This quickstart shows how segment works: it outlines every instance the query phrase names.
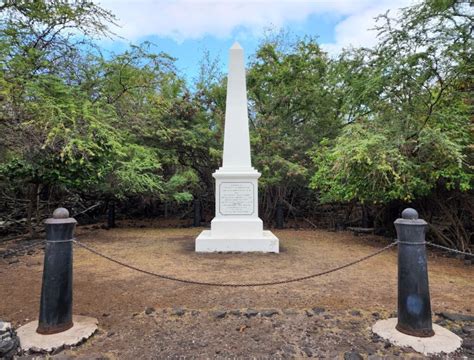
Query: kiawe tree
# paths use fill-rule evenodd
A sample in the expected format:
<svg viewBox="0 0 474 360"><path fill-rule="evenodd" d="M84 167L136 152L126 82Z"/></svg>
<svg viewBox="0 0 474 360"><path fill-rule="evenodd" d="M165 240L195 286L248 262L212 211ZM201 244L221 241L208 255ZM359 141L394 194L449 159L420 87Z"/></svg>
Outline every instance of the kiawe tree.
<svg viewBox="0 0 474 360"><path fill-rule="evenodd" d="M340 136L333 140L327 139L313 149L313 158L316 169L310 184L319 191L321 200L325 202L343 202L356 201L367 204L388 204L394 201L410 202L428 195L436 199L436 191L456 190L463 193L472 189L472 145L473 139L470 124L472 113L472 100L466 88L472 88L472 11L467 4L451 1L427 1L421 4L405 9L397 19L391 19L387 13L380 18L382 24L378 27L380 42L376 48L343 53L339 59L339 67L343 66L353 74L363 74L361 78L352 77L347 97L343 99L345 109L357 109L356 115L348 118ZM438 236L449 245L464 248L469 244L470 234L457 228L455 236L444 236L438 231ZM456 209L450 209L449 216L456 216Z"/></svg>

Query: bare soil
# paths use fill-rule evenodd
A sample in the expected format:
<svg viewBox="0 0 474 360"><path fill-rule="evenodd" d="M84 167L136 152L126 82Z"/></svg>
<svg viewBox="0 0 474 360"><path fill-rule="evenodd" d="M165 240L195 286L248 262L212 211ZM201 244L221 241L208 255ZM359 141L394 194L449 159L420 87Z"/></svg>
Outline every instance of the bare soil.
<svg viewBox="0 0 474 360"><path fill-rule="evenodd" d="M124 268L94 255L79 247L74 248L74 313L98 318L100 329L96 335L81 346L62 351L62 358L154 359L169 358L345 358L353 350L365 358L422 357L411 350L391 346L371 333L370 328L377 319L394 316L397 305L397 256L396 247L362 263L326 276L291 284L267 287L229 288L189 285L160 279ZM147 270L189 279L217 282L257 282L292 278L332 268L373 252L387 244L389 240L374 236L355 236L347 232L276 230L281 246L281 254L199 254L194 252L194 240L202 228L119 228L110 230L82 227L77 230L77 239L104 253ZM38 317L43 255L41 250L29 256L18 256L18 262L0 259L0 319L12 322L15 328ZM444 257L441 253L429 251L429 269L432 309L435 313L448 312L471 314L474 309L474 269L453 258ZM435 316L435 320L464 336L461 328L470 324L447 321ZM465 349L450 357L467 359L474 354ZM249 317L245 316L246 309L255 309L259 315ZM263 310L273 309L278 313L267 317Z"/></svg>

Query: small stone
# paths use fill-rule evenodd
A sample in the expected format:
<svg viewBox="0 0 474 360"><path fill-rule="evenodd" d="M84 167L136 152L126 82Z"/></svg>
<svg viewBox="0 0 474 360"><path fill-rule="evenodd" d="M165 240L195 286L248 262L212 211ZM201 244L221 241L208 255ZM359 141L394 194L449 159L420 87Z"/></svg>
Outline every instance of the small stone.
<svg viewBox="0 0 474 360"><path fill-rule="evenodd" d="M8 261L8 263L9 265L17 263L19 263L19 259L15 258Z"/></svg>
<svg viewBox="0 0 474 360"><path fill-rule="evenodd" d="M175 307L174 309L173 307L171 314L175 316L181 316L185 314L185 310L181 307Z"/></svg>
<svg viewBox="0 0 474 360"><path fill-rule="evenodd" d="M385 341L384 344L384 349L387 349L391 347L393 345L389 342L391 341Z"/></svg>
<svg viewBox="0 0 474 360"><path fill-rule="evenodd" d="M474 321L474 316L472 315L467 315L455 313L443 312L439 314L448 320L455 321Z"/></svg>
<svg viewBox="0 0 474 360"><path fill-rule="evenodd" d="M151 307L147 307L145 310L145 314L148 315L149 315L155 312L155 308Z"/></svg>
<svg viewBox="0 0 474 360"><path fill-rule="evenodd" d="M324 319L329 320L333 318L333 316L329 315L324 315Z"/></svg>
<svg viewBox="0 0 474 360"><path fill-rule="evenodd" d="M358 316L358 317L362 315L360 311L358 310L353 310L349 313L353 316Z"/></svg>
<svg viewBox="0 0 474 360"><path fill-rule="evenodd" d="M212 311L212 316L217 319L221 319L226 317L227 313L227 311L222 310Z"/></svg>
<svg viewBox="0 0 474 360"><path fill-rule="evenodd" d="M281 349L283 353L287 355L291 355L295 354L295 351L293 346L288 344L284 344Z"/></svg>
<svg viewBox="0 0 474 360"><path fill-rule="evenodd" d="M355 351L350 351L352 352L348 352L344 353L344 360L363 360L363 358L359 353Z"/></svg>
<svg viewBox="0 0 474 360"><path fill-rule="evenodd" d="M110 316L110 313L103 313L102 315L103 317L107 317Z"/></svg>
<svg viewBox="0 0 474 360"><path fill-rule="evenodd" d="M235 310L231 310L228 312L232 315L237 316L241 316L241 311L238 309L233 309Z"/></svg>
<svg viewBox="0 0 474 360"><path fill-rule="evenodd" d="M7 322L0 321L0 333L3 333L7 331L11 330L11 323Z"/></svg>
<svg viewBox="0 0 474 360"><path fill-rule="evenodd" d="M286 315L296 315L299 313L294 309L284 309L283 312Z"/></svg>
<svg viewBox="0 0 474 360"><path fill-rule="evenodd" d="M309 317L315 316L314 315L314 313L313 312L309 310L305 310L305 314Z"/></svg>
<svg viewBox="0 0 474 360"><path fill-rule="evenodd" d="M464 339L463 344L462 342L462 347L466 349L473 350L474 350L474 339Z"/></svg>
<svg viewBox="0 0 474 360"><path fill-rule="evenodd" d="M258 315L258 311L253 309L247 309L244 313L244 314L247 318L254 317Z"/></svg>
<svg viewBox="0 0 474 360"><path fill-rule="evenodd" d="M17 339L16 338L8 337L8 338L1 340L0 341L0 358L9 358L11 353L13 352L18 345Z"/></svg>
<svg viewBox="0 0 474 360"><path fill-rule="evenodd" d="M373 312L372 315L376 320L379 320L380 318L380 313L376 312Z"/></svg>
<svg viewBox="0 0 474 360"><path fill-rule="evenodd" d="M313 354L312 350L308 347L303 347L302 350L305 354L308 357L312 357L313 355Z"/></svg>
<svg viewBox="0 0 474 360"><path fill-rule="evenodd" d="M110 337L116 334L115 333L114 331L110 331L107 333L107 337Z"/></svg>
<svg viewBox="0 0 474 360"><path fill-rule="evenodd" d="M312 309L315 315L319 315L325 312L325 308L321 307L316 307L312 308Z"/></svg>
<svg viewBox="0 0 474 360"><path fill-rule="evenodd" d="M261 311L261 315L265 317L272 317L274 315L279 313L278 310L274 309L269 309Z"/></svg>
<svg viewBox="0 0 474 360"><path fill-rule="evenodd" d="M467 325L462 327L463 332L469 335L474 335L474 325Z"/></svg>
<svg viewBox="0 0 474 360"><path fill-rule="evenodd" d="M384 360L384 358L378 355L374 354L370 355L369 355L367 360Z"/></svg>
<svg viewBox="0 0 474 360"><path fill-rule="evenodd" d="M196 316L199 315L200 312L197 310L192 310L191 313L192 316Z"/></svg>

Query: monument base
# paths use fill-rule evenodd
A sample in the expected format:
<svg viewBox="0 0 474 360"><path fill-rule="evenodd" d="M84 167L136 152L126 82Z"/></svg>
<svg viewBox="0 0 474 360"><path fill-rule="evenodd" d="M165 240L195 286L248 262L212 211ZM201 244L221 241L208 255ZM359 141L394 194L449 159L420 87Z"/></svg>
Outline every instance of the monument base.
<svg viewBox="0 0 474 360"><path fill-rule="evenodd" d="M270 231L262 231L261 235L245 236L240 237L236 234L225 236L215 236L211 230L205 230L196 238L195 247L195 252L264 252L279 253L279 239Z"/></svg>

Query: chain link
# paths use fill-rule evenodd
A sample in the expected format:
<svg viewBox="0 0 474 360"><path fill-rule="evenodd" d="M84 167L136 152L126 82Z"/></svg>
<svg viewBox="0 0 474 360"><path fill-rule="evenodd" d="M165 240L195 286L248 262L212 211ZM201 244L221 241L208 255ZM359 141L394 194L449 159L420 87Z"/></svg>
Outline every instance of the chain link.
<svg viewBox="0 0 474 360"><path fill-rule="evenodd" d="M454 249L440 245L430 242L426 242L426 244L436 248L442 249L447 251L455 253L460 254L471 256L474 256L474 254L473 253L465 252L455 249Z"/></svg>
<svg viewBox="0 0 474 360"><path fill-rule="evenodd" d="M368 255L353 261L334 268L317 273L305 276L289 279L265 282L247 283L221 283L200 281L178 278L173 276L161 274L139 268L135 266L127 264L122 261L115 259L96 250L74 239L75 244L98 256L125 267L132 270L163 279L189 284L197 285L221 287L248 287L269 286L285 284L302 281L332 273L354 265L371 258L395 246L398 242L396 241Z"/></svg>

